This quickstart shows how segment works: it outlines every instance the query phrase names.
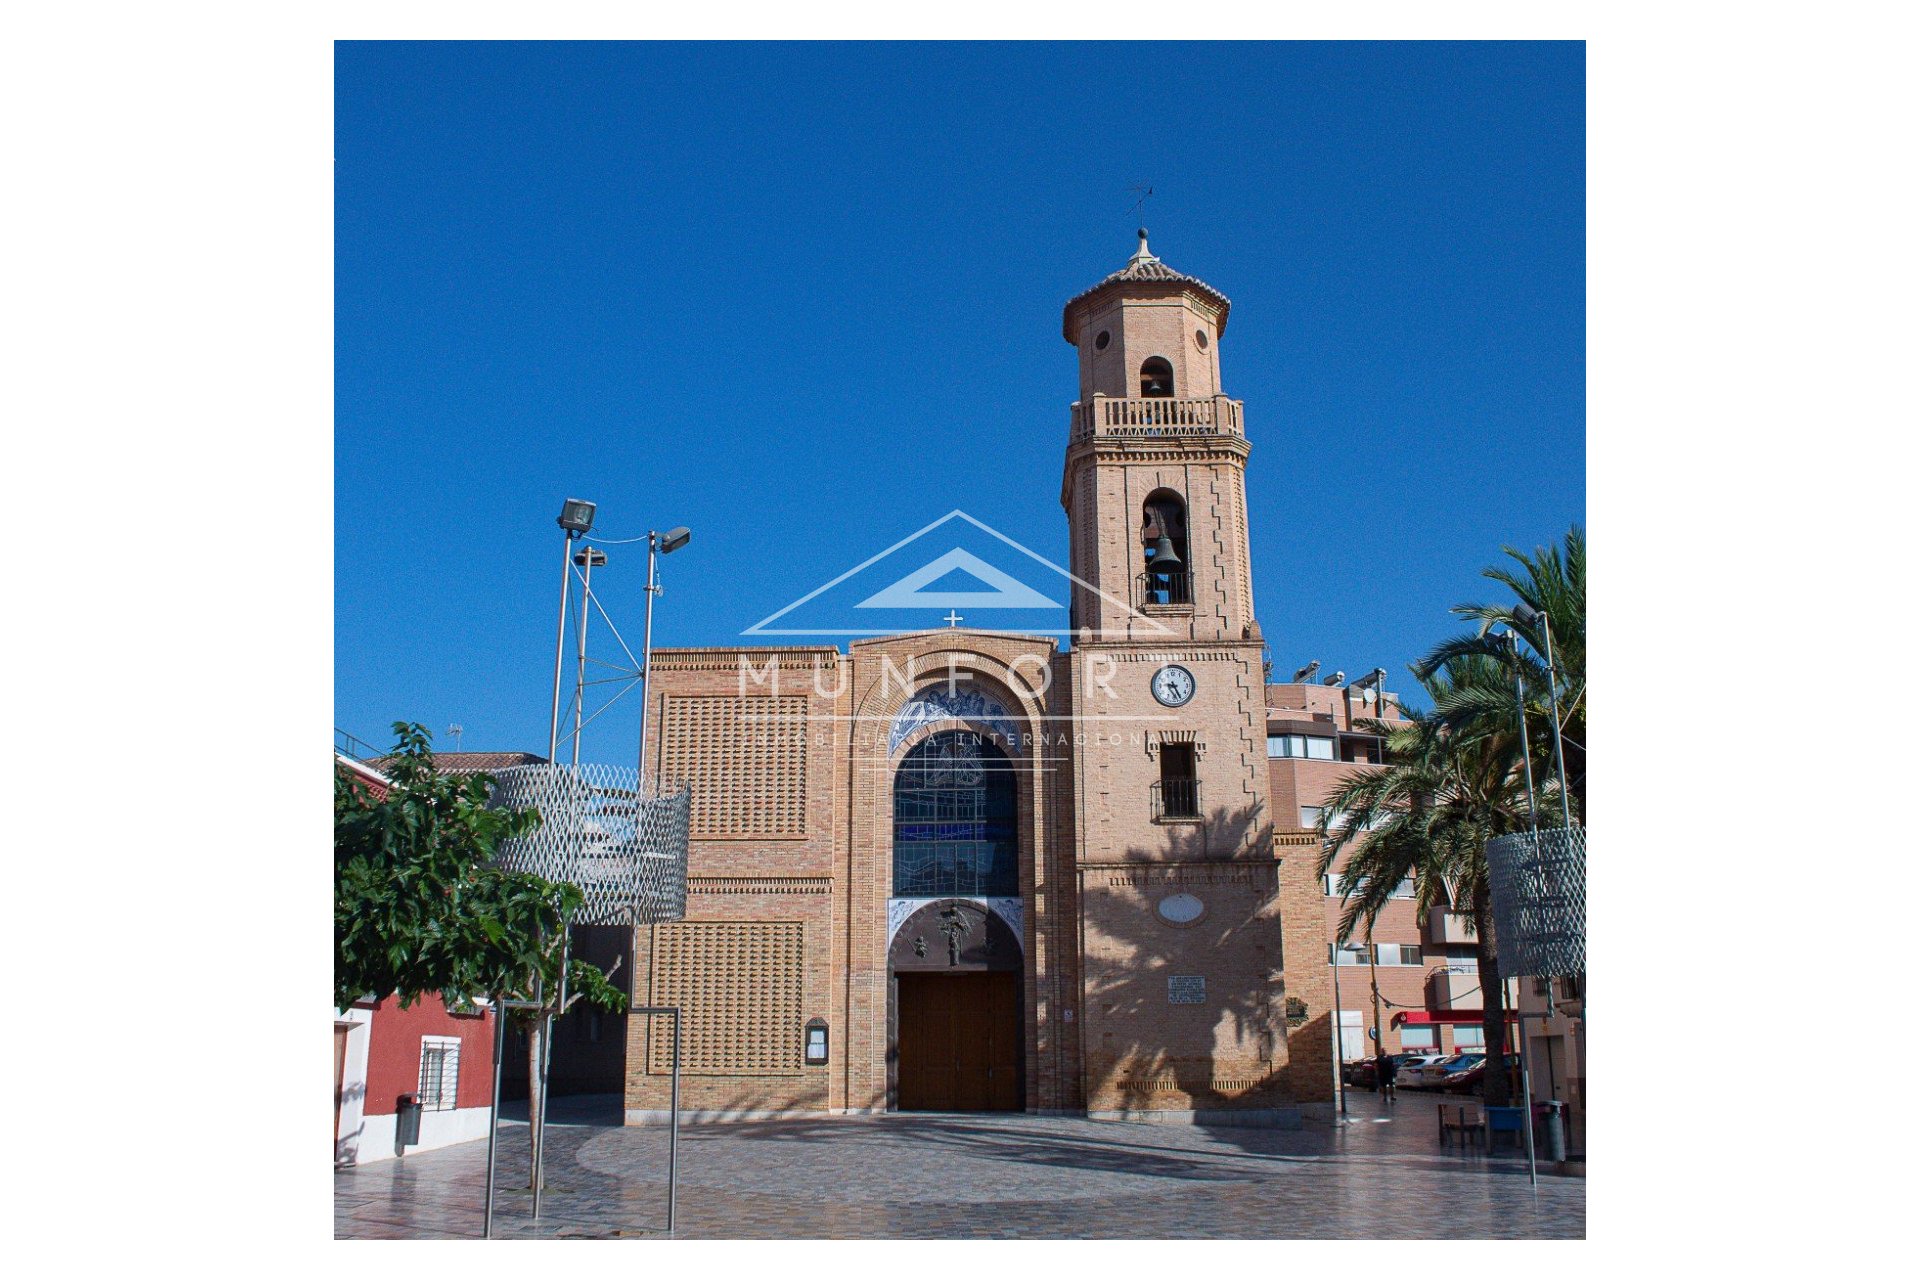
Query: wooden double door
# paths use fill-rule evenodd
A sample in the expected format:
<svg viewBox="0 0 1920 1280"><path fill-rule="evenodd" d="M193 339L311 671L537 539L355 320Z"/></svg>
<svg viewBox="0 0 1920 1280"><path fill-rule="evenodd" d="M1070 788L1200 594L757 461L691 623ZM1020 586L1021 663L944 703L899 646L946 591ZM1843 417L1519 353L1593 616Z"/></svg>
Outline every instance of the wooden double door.
<svg viewBox="0 0 1920 1280"><path fill-rule="evenodd" d="M898 1109L926 1111L1016 1111L1024 1109L1021 1075L1023 1044L1019 972L903 973L897 976Z"/></svg>

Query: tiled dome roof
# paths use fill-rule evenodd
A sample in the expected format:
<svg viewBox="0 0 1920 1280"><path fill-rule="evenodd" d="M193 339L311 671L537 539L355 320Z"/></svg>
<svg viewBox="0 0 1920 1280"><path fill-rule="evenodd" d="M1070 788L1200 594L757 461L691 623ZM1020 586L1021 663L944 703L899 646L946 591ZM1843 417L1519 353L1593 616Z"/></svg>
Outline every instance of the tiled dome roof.
<svg viewBox="0 0 1920 1280"><path fill-rule="evenodd" d="M1219 330L1224 332L1230 302L1223 294L1199 279L1176 271L1151 254L1148 248L1147 230L1139 229L1139 247L1124 268L1107 276L1096 285L1076 295L1067 302L1063 314L1063 331L1070 342L1075 338L1068 320L1077 304L1110 286L1130 282L1171 283L1189 285L1218 305L1220 311Z"/></svg>

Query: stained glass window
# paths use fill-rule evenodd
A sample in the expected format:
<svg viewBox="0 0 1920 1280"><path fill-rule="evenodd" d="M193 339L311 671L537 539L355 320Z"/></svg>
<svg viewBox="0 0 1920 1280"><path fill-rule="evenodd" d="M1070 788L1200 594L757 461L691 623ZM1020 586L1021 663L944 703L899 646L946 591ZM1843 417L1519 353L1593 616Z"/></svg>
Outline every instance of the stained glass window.
<svg viewBox="0 0 1920 1280"><path fill-rule="evenodd" d="M895 777L894 894L903 897L971 896L1010 897L1020 893L1016 823L1016 787L1013 768L1006 755L976 732L950 731L932 736L911 750L901 762Z"/></svg>

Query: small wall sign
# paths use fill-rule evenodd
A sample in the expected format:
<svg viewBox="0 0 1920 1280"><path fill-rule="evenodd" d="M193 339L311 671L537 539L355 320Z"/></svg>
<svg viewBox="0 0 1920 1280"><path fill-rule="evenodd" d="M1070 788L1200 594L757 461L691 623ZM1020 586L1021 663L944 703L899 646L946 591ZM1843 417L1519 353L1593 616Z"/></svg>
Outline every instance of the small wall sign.
<svg viewBox="0 0 1920 1280"><path fill-rule="evenodd" d="M1203 975L1170 975L1168 979L1168 1003L1173 1004L1203 1004L1205 1000L1205 979Z"/></svg>

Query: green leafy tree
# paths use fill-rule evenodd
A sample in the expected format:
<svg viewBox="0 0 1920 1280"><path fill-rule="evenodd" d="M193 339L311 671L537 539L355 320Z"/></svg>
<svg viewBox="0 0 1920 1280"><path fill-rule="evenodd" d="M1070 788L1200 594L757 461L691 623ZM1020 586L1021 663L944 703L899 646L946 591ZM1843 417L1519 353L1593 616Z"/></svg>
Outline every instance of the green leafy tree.
<svg viewBox="0 0 1920 1280"><path fill-rule="evenodd" d="M1490 659L1500 670L1488 667L1435 701L1434 718L1464 737L1511 732L1515 726L1514 650L1492 632L1497 625L1511 629L1524 643L1517 656L1527 693L1527 717L1536 777L1549 773L1552 748L1545 631L1539 620L1517 617L1519 603L1527 605L1551 626L1554 663L1558 678L1563 754L1574 821L1584 821L1586 806L1585 542L1583 530L1574 525L1559 548L1538 547L1530 554L1503 547L1513 565L1496 565L1483 570L1483 576L1510 588L1516 601L1505 604L1466 603L1454 606L1452 613L1480 623L1475 633L1445 640L1414 665L1414 674L1424 680L1458 658L1476 656ZM1557 799L1553 808L1543 808L1543 822L1558 822Z"/></svg>
<svg viewBox="0 0 1920 1280"><path fill-rule="evenodd" d="M584 900L578 888L492 865L500 841L535 830L541 820L538 812L488 809L492 779L487 774L449 775L437 771L427 731L417 724L395 722L396 746L380 765L390 785L382 797L348 770L335 770L335 1001L342 1008L362 997L396 995L404 1008L426 993L440 993L453 1005L481 995L541 1003L543 1008L525 1015L530 1020L530 1078L536 1091L546 1022L581 1000L618 1012L628 999L605 970L566 954L565 925ZM564 965L568 995L564 1008L557 999Z"/></svg>
<svg viewBox="0 0 1920 1280"><path fill-rule="evenodd" d="M1498 1048L1506 1042L1505 1003L1495 937L1485 850L1491 837L1528 829L1529 813L1517 731L1468 735L1455 731L1438 715L1409 710L1407 722L1368 721L1366 726L1386 739L1385 767L1348 773L1324 802L1318 828L1324 842L1319 872L1324 876L1347 853L1338 883L1344 904L1338 938L1344 943L1360 928L1370 931L1400 882L1411 879L1420 913L1440 905L1467 915L1473 933L1483 1005L1482 1025L1490 1056L1484 1092L1489 1105L1506 1105L1511 1089ZM1498 679L1504 669L1494 658L1467 653L1420 680L1436 708L1461 689Z"/></svg>

